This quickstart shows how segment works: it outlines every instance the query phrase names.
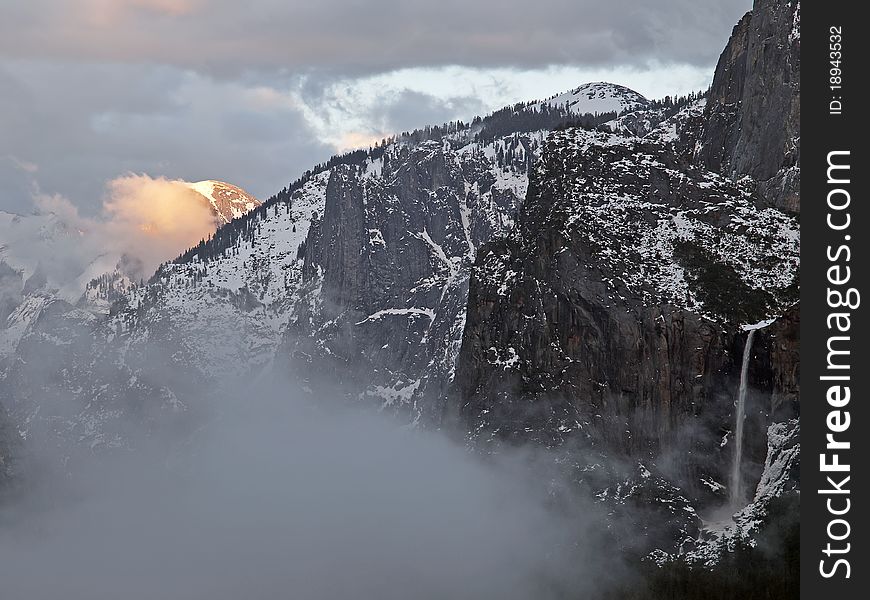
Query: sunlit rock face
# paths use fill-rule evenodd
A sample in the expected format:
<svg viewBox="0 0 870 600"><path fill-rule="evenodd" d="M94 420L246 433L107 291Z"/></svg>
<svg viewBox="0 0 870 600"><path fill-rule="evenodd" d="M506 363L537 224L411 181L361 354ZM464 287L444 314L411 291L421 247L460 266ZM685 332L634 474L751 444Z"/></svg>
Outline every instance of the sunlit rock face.
<svg viewBox="0 0 870 600"><path fill-rule="evenodd" d="M206 199L214 212L218 226L223 225L249 212L262 204L260 201L242 189L229 183L212 180L208 180L187 184L187 185Z"/></svg>

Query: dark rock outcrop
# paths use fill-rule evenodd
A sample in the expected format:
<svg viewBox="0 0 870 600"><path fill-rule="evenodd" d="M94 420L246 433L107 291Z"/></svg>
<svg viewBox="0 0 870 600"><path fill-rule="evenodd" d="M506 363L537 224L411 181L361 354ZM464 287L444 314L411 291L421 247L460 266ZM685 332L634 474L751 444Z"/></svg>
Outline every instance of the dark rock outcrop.
<svg viewBox="0 0 870 600"><path fill-rule="evenodd" d="M760 355L770 362L763 368L769 373L770 380L766 382L765 389L770 390L770 405L768 410L773 420L779 421L800 416L800 304L795 304L770 326L760 340Z"/></svg>
<svg viewBox="0 0 870 600"><path fill-rule="evenodd" d="M494 165L495 152L511 148L516 157L535 150L540 134L515 136L491 143L492 153L460 151L464 144L429 141L413 146L398 145L386 149L376 172L374 166L338 165L329 173L323 213L314 220L304 243L303 277L309 290L296 303L295 315L284 336L284 348L278 355L290 357L290 370L315 383L319 374L392 410L409 411L412 418L431 417L443 404L440 400L452 375L463 322L469 270L476 247L496 233L505 233L522 198L513 185L525 186L525 173L511 165Z"/></svg>
<svg viewBox="0 0 870 600"><path fill-rule="evenodd" d="M748 284L767 269L795 272L797 245L773 249L778 236L790 240L797 224L784 215L768 224L765 237L756 238L745 229L746 222L767 216L741 188L699 169L681 169L680 161L662 146L614 138L578 129L552 135L531 181L529 195L518 219L518 237L486 244L479 253L470 286L468 314L450 416L482 442L502 440L558 445L579 438L611 455L654 458L677 451L685 454L680 469L689 489L700 492L702 475L722 481L731 449L720 444L733 422L732 407L737 391L745 335L738 326L780 314L794 299L790 279L761 290ZM796 351L793 329L777 324L756 337L777 342L757 343L751 379L759 398L776 390L777 398L794 398L794 367L782 357ZM768 402L756 406L757 460L763 462ZM730 246L715 249L719 239L731 239ZM778 267L769 263L771 253L780 255ZM750 267L740 275L730 264Z"/></svg>
<svg viewBox="0 0 870 600"><path fill-rule="evenodd" d="M734 28L727 44L719 59L707 100L701 144L696 155L697 162L710 170L720 172L729 170L740 133L739 127L742 99L746 81L747 61L752 13L745 14Z"/></svg>
<svg viewBox="0 0 870 600"><path fill-rule="evenodd" d="M795 213L799 212L800 88L800 4L798 0L756 0L753 10L739 22L719 60L708 99L704 125L696 160L711 170L719 171L735 179L748 175L757 181L760 193L771 205Z"/></svg>

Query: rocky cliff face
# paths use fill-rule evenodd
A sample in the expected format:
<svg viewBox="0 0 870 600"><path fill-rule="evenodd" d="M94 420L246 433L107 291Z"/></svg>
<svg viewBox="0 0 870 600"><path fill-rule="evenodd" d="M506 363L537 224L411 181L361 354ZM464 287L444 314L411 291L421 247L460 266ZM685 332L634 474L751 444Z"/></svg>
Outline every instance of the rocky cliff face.
<svg viewBox="0 0 870 600"><path fill-rule="evenodd" d="M709 96L704 126L696 159L710 169L723 172L735 179L748 175L756 180L762 197L774 206L795 213L799 212L800 72L800 1L756 0L752 12L747 14L735 28L730 41L719 59Z"/></svg>
<svg viewBox="0 0 870 600"><path fill-rule="evenodd" d="M495 156L511 143L520 148L519 154L534 153L543 134L536 133L497 140L489 145L428 141L415 146L399 145L386 148L382 156L359 167L344 165L334 168L329 175L323 211L314 222L303 246L303 277L310 292L302 298L284 336L284 356L290 357L290 367L302 377L318 372L337 374L353 393L377 402L383 408L409 412L413 421L432 411L453 373L456 352L462 330L469 268L477 247L494 234L507 231L527 186L524 171L512 165L496 165Z"/></svg>
<svg viewBox="0 0 870 600"><path fill-rule="evenodd" d="M656 551L652 556L655 562L662 564L670 560L683 560L695 565L714 567L722 561L725 553L734 551L739 544L752 545L758 536L762 536L762 542L772 549L782 550L783 540L776 538L796 533L799 517L800 491L800 428L798 419L787 419L771 424L767 430L767 449L762 471L750 501L730 518L717 521L711 520L704 524L698 537L685 546L685 554L678 556Z"/></svg>
<svg viewBox="0 0 870 600"><path fill-rule="evenodd" d="M745 333L739 328L781 315L794 303L798 256L797 222L776 209L759 209L753 185L739 186L714 173L682 165L667 147L651 142L576 129L551 134L530 184L529 193L517 221L517 236L487 244L479 251L470 286L468 313L450 415L479 440L513 440L560 444L579 438L610 453L626 456L658 456L677 447L689 453L681 468L694 479L689 488L701 489L704 476L722 482L730 448L719 444L731 426ZM774 388L771 349L782 354L796 350L784 326L774 325L758 338L771 335L778 341L755 346L766 356L756 358L755 382L769 394ZM777 355L777 398L793 398L795 381L788 361Z"/></svg>
<svg viewBox="0 0 870 600"><path fill-rule="evenodd" d="M604 464L640 460L652 475L639 485L662 480L682 491L689 505L701 511L721 503L734 455L734 413L748 328L757 329L749 358L746 438L740 473L751 486L760 481L770 456L768 427L799 412L797 274L799 245L797 180L799 89L797 66L798 39L792 28L799 17L798 4L762 0L737 26L722 57L705 107L701 102L650 128L644 139L572 129L551 134L542 153L512 235L483 246L478 253L470 283L467 320L446 419L469 431L474 445L487 447L532 441L552 446L583 447ZM640 119L622 117L610 129L618 133ZM797 434L790 427L787 445L793 447Z"/></svg>

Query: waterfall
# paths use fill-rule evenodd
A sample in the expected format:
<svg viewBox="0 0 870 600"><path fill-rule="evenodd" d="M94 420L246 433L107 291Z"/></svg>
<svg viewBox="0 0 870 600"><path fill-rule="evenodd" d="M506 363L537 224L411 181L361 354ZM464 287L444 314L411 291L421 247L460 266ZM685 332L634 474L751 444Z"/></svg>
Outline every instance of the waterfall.
<svg viewBox="0 0 870 600"><path fill-rule="evenodd" d="M736 409L735 426L735 446L730 477L730 501L733 506L738 506L743 499L743 494L741 474L741 467L743 444L745 412L745 406L748 384L748 372L751 352L756 329L750 329L748 334L744 348L742 359L741 375Z"/></svg>

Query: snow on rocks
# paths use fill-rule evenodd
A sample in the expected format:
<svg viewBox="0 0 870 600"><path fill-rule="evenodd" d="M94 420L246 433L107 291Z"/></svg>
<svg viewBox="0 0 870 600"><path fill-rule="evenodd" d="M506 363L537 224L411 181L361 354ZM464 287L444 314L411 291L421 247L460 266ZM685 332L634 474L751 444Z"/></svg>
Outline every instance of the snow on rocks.
<svg viewBox="0 0 870 600"><path fill-rule="evenodd" d="M584 84L572 90L551 97L545 100L532 104L532 108L548 105L555 107L566 107L574 114L578 115L591 114L602 114L614 112L619 114L649 105L649 101L640 94L624 86L606 82L594 82Z"/></svg>
<svg viewBox="0 0 870 600"><path fill-rule="evenodd" d="M717 565L723 551L732 551L739 542L755 546L755 537L768 516L768 508L772 500L790 492L799 493L798 477L800 454L800 427L798 418L774 423L768 427L768 449L764 467L752 501L729 516L722 515L705 521L700 536L681 554L668 553L660 549L647 557L659 564L679 558L708 568Z"/></svg>

